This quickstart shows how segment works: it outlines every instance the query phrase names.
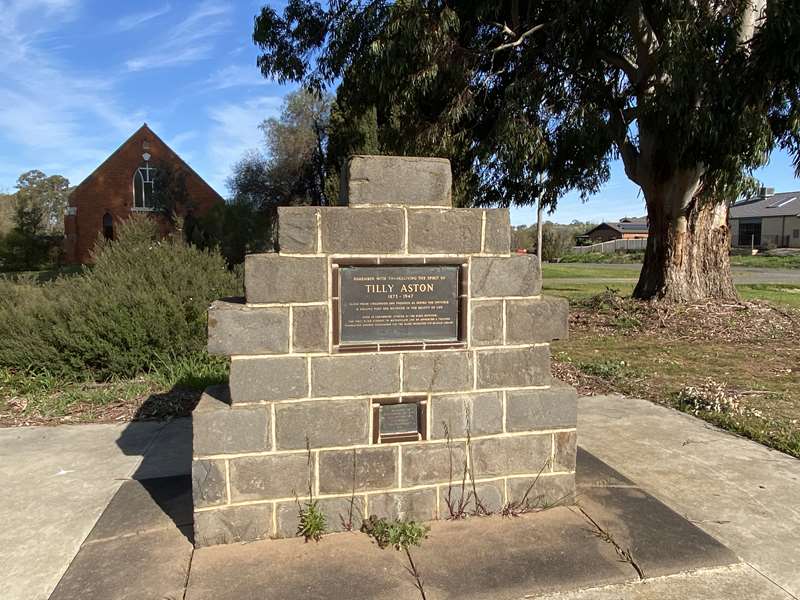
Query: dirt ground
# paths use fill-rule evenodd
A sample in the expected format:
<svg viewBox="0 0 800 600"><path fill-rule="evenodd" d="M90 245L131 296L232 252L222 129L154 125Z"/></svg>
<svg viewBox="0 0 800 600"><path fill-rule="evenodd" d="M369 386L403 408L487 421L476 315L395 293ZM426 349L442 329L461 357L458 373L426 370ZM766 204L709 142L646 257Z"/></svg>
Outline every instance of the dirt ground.
<svg viewBox="0 0 800 600"><path fill-rule="evenodd" d="M800 458L800 310L760 301L723 304L704 303L678 307L670 307L627 299L609 291L592 297L572 300L570 320L570 339L553 343L554 375L577 386L583 394L616 392L647 399L686 411Z"/></svg>

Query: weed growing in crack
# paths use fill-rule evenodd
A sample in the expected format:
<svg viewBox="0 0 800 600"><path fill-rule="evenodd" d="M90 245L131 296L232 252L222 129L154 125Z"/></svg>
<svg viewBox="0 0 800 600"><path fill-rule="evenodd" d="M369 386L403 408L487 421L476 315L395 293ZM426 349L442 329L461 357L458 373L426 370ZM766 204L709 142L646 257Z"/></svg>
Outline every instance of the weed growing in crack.
<svg viewBox="0 0 800 600"><path fill-rule="evenodd" d="M447 423L443 421L442 423L445 435L446 445L448 449L449 469L449 475L447 492L445 498L445 502L449 515L447 518L453 520L462 519L467 516L467 508L471 499L471 493L467 490L466 485L468 473L468 463L465 454L460 486L456 485L456 492L454 493L454 448L449 428Z"/></svg>
<svg viewBox="0 0 800 600"><path fill-rule="evenodd" d="M355 496L357 479L356 475L357 461L357 454L355 449L352 450L352 484L351 495L349 499L348 510L347 515L339 515L342 527L346 531L352 531L354 528L354 521L353 521L355 513L358 512L358 516L361 517L361 511L355 507Z"/></svg>
<svg viewBox="0 0 800 600"><path fill-rule="evenodd" d="M391 521L373 515L362 522L361 531L375 541L379 548L383 549L391 547L404 552L408 563L406 569L414 578L415 586L423 600L426 600L423 579L414 561L410 550L411 546L420 546L422 541L428 537L429 528L412 521L403 521L398 519Z"/></svg>
<svg viewBox="0 0 800 600"><path fill-rule="evenodd" d="M550 465L551 461L549 457L544 463L534 479L527 488L521 499L517 500L509 500L503 507L501 511L502 516L510 516L515 517L530 512L544 510L554 506L558 503L548 503L543 495L539 495L533 498L530 497L531 493L536 485L542 473Z"/></svg>
<svg viewBox="0 0 800 600"><path fill-rule="evenodd" d="M616 552L622 561L628 563L636 572L640 580L644 580L645 576L642 568L635 560L629 548L622 548L610 532L600 526L583 508L578 508L584 517L594 528L593 533L595 535L603 541L610 544L614 547Z"/></svg>
<svg viewBox="0 0 800 600"><path fill-rule="evenodd" d="M301 504L295 493L295 498L298 505L299 517L297 532L297 536L303 536L306 542L310 540L319 541L326 532L327 528L326 518L319 506L318 501L314 499L313 492L313 460L308 437L306 437L306 443L308 474L308 500Z"/></svg>

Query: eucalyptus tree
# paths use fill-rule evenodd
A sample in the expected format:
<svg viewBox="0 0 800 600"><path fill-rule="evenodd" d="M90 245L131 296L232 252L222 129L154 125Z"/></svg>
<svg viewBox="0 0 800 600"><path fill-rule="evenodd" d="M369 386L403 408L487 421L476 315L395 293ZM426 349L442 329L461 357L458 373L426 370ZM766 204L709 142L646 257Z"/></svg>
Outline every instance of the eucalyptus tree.
<svg viewBox="0 0 800 600"><path fill-rule="evenodd" d="M474 184L468 188L488 203L527 204L540 192L551 208L567 189L593 192L607 179L609 160L621 158L627 176L640 187L646 203L651 232L635 297L680 301L737 296L729 273L727 212L729 201L753 187L752 171L765 163L774 148L783 147L797 158L800 147L800 3L789 0L548 0L536 1L332 0L324 6L309 0L290 0L282 15L265 6L257 17L253 38L263 51L257 62L264 75L320 89L341 82L351 107L378 106L381 127L395 128L397 143L404 151L443 149L454 161L455 174ZM543 172L543 186L535 183Z"/></svg>

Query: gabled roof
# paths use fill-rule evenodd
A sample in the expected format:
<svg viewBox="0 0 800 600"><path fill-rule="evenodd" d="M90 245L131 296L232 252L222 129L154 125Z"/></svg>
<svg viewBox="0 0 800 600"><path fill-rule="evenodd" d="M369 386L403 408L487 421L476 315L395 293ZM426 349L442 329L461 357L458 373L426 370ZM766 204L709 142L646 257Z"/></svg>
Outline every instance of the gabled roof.
<svg viewBox="0 0 800 600"><path fill-rule="evenodd" d="M145 123L130 136L99 165L79 184L70 190L70 195L79 189L86 183L96 176L103 168L109 162L124 148L131 143L143 133L149 135L169 152L177 163L200 180L206 186L223 201L222 197L187 163L146 124Z"/></svg>
<svg viewBox="0 0 800 600"><path fill-rule="evenodd" d="M765 197L759 196L741 201L731 206L730 211L730 217L735 219L742 218L767 217L774 216L800 216L800 191L791 192L778 193Z"/></svg>
<svg viewBox="0 0 800 600"><path fill-rule="evenodd" d="M648 224L645 219L644 223L638 219L635 221L605 222L600 224L584 234L585 235L589 235L600 228L605 227L612 229L620 233L646 233L650 230Z"/></svg>

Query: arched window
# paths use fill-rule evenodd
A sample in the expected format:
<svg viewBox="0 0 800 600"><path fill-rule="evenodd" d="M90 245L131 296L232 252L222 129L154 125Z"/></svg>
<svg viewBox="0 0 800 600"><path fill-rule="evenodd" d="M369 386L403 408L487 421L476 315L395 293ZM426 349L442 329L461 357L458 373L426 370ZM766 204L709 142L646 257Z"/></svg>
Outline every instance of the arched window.
<svg viewBox="0 0 800 600"><path fill-rule="evenodd" d="M146 211L154 209L153 195L153 191L156 169L149 166L149 162L145 162L145 165L138 168L134 174L133 182L134 198L133 210L139 210Z"/></svg>
<svg viewBox="0 0 800 600"><path fill-rule="evenodd" d="M114 240L113 218L110 213L106 212L102 218L102 229L104 238L108 240Z"/></svg>

